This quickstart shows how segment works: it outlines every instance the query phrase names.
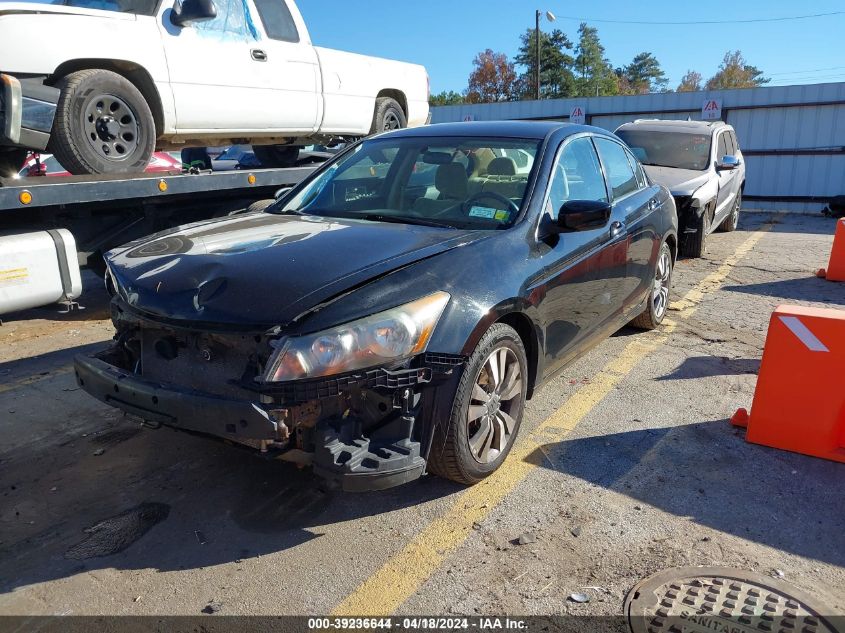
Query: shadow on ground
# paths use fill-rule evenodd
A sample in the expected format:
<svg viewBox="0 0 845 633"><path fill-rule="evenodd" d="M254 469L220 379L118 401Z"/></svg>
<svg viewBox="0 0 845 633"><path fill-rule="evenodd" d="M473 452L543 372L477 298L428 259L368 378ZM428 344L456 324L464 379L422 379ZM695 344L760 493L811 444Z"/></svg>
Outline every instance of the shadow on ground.
<svg viewBox="0 0 845 633"><path fill-rule="evenodd" d="M789 279L760 283L753 283L737 285L727 285L722 288L726 291L785 299L838 304L842 303L844 295L842 285L813 276L795 279Z"/></svg>
<svg viewBox="0 0 845 633"><path fill-rule="evenodd" d="M575 439L539 448L526 458L533 463L614 491L680 517L688 517L704 526L802 556L840 566L845 565L845 544L838 535L845 533L845 513L841 501L841 483L845 473L845 465L744 443L743 432L731 428L727 419L684 426L634 431L610 435Z"/></svg>
<svg viewBox="0 0 845 633"><path fill-rule="evenodd" d="M661 381L694 379L704 377L731 375L756 374L759 370L760 359L733 358L710 356L697 356L695 357L688 357L672 372L655 379Z"/></svg>
<svg viewBox="0 0 845 633"><path fill-rule="evenodd" d="M166 429L147 430L116 416L86 437L77 436L50 446L32 446L23 451L4 455L0 468L0 592L101 568L175 570L202 568L286 550L320 537L323 526L383 513L453 493L460 487L432 477L382 493L350 494L327 492L311 471L264 458L253 452L214 440Z"/></svg>

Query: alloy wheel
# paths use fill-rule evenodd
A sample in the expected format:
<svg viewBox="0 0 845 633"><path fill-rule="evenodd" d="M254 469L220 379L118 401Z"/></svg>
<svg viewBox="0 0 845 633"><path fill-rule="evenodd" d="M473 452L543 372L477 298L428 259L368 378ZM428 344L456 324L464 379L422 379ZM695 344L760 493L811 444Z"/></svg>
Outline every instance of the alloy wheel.
<svg viewBox="0 0 845 633"><path fill-rule="evenodd" d="M654 314L657 319L662 319L667 309L670 290L670 284L672 265L671 256L667 249L662 249L657 264L652 296L653 308Z"/></svg>
<svg viewBox="0 0 845 633"><path fill-rule="evenodd" d="M471 454L477 462L484 464L493 462L506 450L513 438L517 423L518 411L522 401L522 381L520 365L515 353L508 347L502 346L495 349L487 358L476 377L467 414L467 436Z"/></svg>

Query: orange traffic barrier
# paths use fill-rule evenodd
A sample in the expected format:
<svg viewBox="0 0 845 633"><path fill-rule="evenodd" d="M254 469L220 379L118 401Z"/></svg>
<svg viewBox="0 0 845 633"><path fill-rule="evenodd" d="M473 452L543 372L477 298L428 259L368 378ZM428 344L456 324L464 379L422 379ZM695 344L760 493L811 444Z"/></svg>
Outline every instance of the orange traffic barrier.
<svg viewBox="0 0 845 633"><path fill-rule="evenodd" d="M829 263L827 269L819 269L817 275L830 281L845 281L845 217L837 222L833 245Z"/></svg>
<svg viewBox="0 0 845 633"><path fill-rule="evenodd" d="M747 427L746 441L845 463L845 382L842 377L845 364L845 311L784 305L777 308L771 319L750 415L742 408L731 419L733 425Z"/></svg>

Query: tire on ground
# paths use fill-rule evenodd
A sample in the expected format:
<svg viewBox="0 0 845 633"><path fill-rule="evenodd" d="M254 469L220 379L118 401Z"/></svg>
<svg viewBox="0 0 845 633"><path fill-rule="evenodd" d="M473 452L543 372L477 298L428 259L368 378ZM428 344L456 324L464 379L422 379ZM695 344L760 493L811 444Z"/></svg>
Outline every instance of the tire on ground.
<svg viewBox="0 0 845 633"><path fill-rule="evenodd" d="M666 300L667 304L662 314L657 314L654 303L653 291L650 291L646 309L645 311L630 322L630 326L645 330L653 330L660 326L664 319L668 308L668 303L669 299ZM664 253L668 253L670 264L668 283L669 290L671 294L674 264L674 259L672 250L668 244L664 241L658 255L658 259L664 255Z"/></svg>
<svg viewBox="0 0 845 633"><path fill-rule="evenodd" d="M710 224L712 220L712 212L711 205L708 205L703 214L700 225L694 234L682 234L680 251L683 256L693 258L702 258L706 253L706 242L710 228Z"/></svg>
<svg viewBox="0 0 845 633"><path fill-rule="evenodd" d="M459 483L470 485L477 483L493 473L506 459L517 437L523 415L527 390L527 359L524 346L517 332L506 324L496 323L484 335L466 364L457 389L450 418L445 425L441 424L436 427L428 460L428 470L437 475ZM515 423L509 443L494 461L484 464L477 462L470 451L468 436L469 431L467 417L475 382L487 359L493 350L505 345L514 353L519 363L520 370L521 392L517 397Z"/></svg>
<svg viewBox="0 0 845 633"><path fill-rule="evenodd" d="M55 86L61 90L48 149L65 169L75 175L98 174L139 173L145 170L155 149L156 133L153 117L145 98L133 84L121 75L107 70L90 69L76 72L61 79ZM100 97L119 99L125 106L97 108Z"/></svg>
<svg viewBox="0 0 845 633"><path fill-rule="evenodd" d="M407 118L400 104L394 99L387 97L381 97L376 100L374 115L370 131L370 135L392 130L406 128L407 126Z"/></svg>
<svg viewBox="0 0 845 633"><path fill-rule="evenodd" d="M286 168L296 166L299 157L300 147L284 145L254 145L253 150L256 157L263 167L270 168Z"/></svg>
<svg viewBox="0 0 845 633"><path fill-rule="evenodd" d="M0 178L9 178L14 176L19 173L26 159L28 152L26 149L12 148L4 148L0 150Z"/></svg>

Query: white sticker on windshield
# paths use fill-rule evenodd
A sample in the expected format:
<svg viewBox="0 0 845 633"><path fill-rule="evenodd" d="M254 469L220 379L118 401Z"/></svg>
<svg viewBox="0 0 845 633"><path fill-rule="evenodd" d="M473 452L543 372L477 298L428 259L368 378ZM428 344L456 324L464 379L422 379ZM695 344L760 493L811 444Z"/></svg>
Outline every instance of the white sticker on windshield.
<svg viewBox="0 0 845 633"><path fill-rule="evenodd" d="M494 219L494 218L498 209L486 207L473 206L470 211L469 214L470 217L476 217L490 219Z"/></svg>

